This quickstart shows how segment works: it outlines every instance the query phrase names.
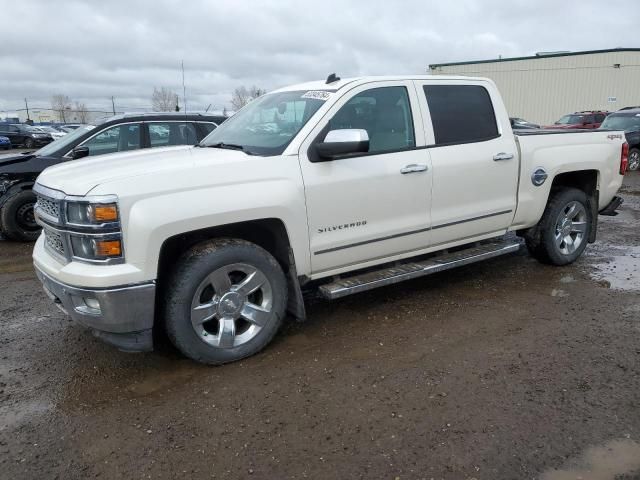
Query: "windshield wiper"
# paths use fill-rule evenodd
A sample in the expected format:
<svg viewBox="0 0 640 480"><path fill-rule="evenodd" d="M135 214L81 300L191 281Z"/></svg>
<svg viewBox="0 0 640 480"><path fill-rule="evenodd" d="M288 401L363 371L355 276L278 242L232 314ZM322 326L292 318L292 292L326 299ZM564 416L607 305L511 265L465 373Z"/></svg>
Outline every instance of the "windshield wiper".
<svg viewBox="0 0 640 480"><path fill-rule="evenodd" d="M246 150L242 145L223 143L224 142L220 142L209 145L207 145L207 147L212 148L217 148L234 150L238 150L243 152L249 155L253 155L254 154L250 151Z"/></svg>

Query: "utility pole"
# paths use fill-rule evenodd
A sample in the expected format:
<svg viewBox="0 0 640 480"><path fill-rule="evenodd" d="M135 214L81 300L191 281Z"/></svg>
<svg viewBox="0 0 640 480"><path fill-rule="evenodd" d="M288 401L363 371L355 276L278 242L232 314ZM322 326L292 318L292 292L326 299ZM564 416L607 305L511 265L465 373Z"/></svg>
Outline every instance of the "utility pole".
<svg viewBox="0 0 640 480"><path fill-rule="evenodd" d="M30 119L29 109L28 105L27 98L24 99L25 103L26 110L27 116L27 121L31 120Z"/></svg>
<svg viewBox="0 0 640 480"><path fill-rule="evenodd" d="M113 96L111 97L112 103L112 107L113 115L115 115L116 114L115 109L115 105L114 98Z"/></svg>

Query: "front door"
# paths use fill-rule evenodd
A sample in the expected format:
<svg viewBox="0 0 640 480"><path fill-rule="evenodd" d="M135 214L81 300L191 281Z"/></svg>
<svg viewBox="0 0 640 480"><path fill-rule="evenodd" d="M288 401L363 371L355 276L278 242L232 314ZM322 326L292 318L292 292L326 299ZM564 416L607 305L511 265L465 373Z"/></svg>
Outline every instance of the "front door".
<svg viewBox="0 0 640 480"><path fill-rule="evenodd" d="M504 132L500 125L509 125L509 119L504 109L496 111L493 104L499 104L499 99L492 99L489 92L494 90L481 82L475 85L468 81L445 84L439 80L416 81L427 125L427 134L433 167L432 216L432 246L484 237L500 235L506 231L515 214L519 168L518 152L514 138L507 126Z"/></svg>
<svg viewBox="0 0 640 480"><path fill-rule="evenodd" d="M346 94L330 109L300 148L300 158L305 190L312 268L313 274L321 276L349 266L380 262L389 257L419 250L428 247L429 242L431 183L431 165L429 153L424 147L424 131L419 112L417 96L413 82L378 82L357 87ZM312 162L314 144L323 140L327 131L338 129L365 129L370 139L369 153L321 162Z"/></svg>

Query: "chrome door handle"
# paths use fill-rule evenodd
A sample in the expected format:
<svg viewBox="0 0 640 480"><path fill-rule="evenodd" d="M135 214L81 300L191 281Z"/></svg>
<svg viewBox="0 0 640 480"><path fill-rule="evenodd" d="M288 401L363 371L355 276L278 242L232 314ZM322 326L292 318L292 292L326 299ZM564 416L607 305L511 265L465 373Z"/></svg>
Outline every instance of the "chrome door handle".
<svg viewBox="0 0 640 480"><path fill-rule="evenodd" d="M428 170L428 166L424 164L409 164L402 168L400 171L401 174L406 174L425 171Z"/></svg>
<svg viewBox="0 0 640 480"><path fill-rule="evenodd" d="M509 160L514 158L514 155L515 154L502 152L495 155L494 154L493 160L496 161L500 161Z"/></svg>

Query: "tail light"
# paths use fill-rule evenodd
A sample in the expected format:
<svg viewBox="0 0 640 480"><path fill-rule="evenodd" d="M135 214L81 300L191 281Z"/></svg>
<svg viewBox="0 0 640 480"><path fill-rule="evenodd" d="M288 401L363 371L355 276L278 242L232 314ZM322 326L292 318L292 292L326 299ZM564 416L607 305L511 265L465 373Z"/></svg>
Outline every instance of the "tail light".
<svg viewBox="0 0 640 480"><path fill-rule="evenodd" d="M621 153L620 166L620 170L619 172L622 176L626 173L628 165L629 145L626 141L622 145Z"/></svg>

